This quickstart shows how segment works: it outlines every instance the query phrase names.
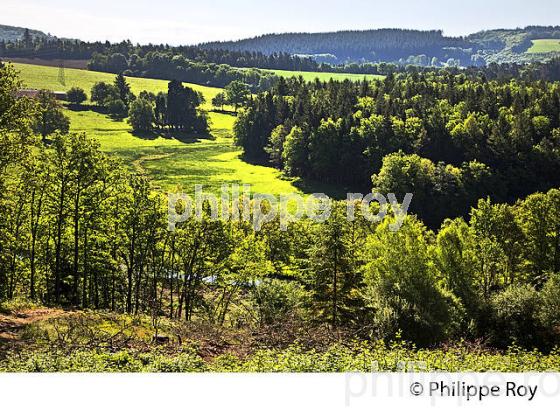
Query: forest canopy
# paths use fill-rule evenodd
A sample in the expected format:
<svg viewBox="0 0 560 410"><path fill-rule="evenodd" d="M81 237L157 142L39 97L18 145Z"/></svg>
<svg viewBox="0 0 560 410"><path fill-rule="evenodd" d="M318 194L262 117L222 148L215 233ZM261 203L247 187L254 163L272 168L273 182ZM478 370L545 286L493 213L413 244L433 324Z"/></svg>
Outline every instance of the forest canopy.
<svg viewBox="0 0 560 410"><path fill-rule="evenodd" d="M559 186L560 164L560 87L558 83L517 79L506 81L488 80L483 71L464 72L451 70L391 74L381 81L356 83L336 81L307 83L297 79L282 80L271 90L257 95L238 118L235 127L235 136L247 159L279 168L286 174L310 181L324 181L340 188L352 188L364 193L374 189L384 194L391 192L401 194L414 191L413 211L431 227L439 226L448 217L466 216L479 199L489 196L499 202L513 202L537 191L545 191Z"/></svg>

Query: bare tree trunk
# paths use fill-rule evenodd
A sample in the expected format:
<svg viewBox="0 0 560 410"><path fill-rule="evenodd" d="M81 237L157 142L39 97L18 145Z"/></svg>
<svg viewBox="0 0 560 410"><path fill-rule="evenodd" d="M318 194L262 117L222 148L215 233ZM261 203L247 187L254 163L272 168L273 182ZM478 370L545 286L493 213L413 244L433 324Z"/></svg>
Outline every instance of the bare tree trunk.
<svg viewBox="0 0 560 410"><path fill-rule="evenodd" d="M78 187L75 198L74 203L73 228L73 302L76 307L79 303L78 295L79 281L79 218L80 191Z"/></svg>
<svg viewBox="0 0 560 410"><path fill-rule="evenodd" d="M173 286L174 278L174 271L175 249L175 237L172 238L171 249L171 261L169 277L170 302L170 307L169 318L173 320L174 308L174 301L173 294L174 290Z"/></svg>
<svg viewBox="0 0 560 410"><path fill-rule="evenodd" d="M84 241L83 264L83 272L82 295L82 306L87 309L88 303L88 291L87 293L88 275L88 229L87 224L84 224Z"/></svg>
<svg viewBox="0 0 560 410"><path fill-rule="evenodd" d="M65 183L66 182L62 181L59 199L57 221L57 230L55 248L55 300L57 304L60 303L60 298L61 272L61 256L62 248L62 228L64 215L65 187Z"/></svg>
<svg viewBox="0 0 560 410"><path fill-rule="evenodd" d="M35 301L36 297L35 287L36 269L36 248L39 224L42 211L42 203L44 192L42 189L37 205L35 207L36 189L34 188L32 192L30 211L31 225L30 233L31 235L30 258L30 299Z"/></svg>
<svg viewBox="0 0 560 410"><path fill-rule="evenodd" d="M133 229L133 233L130 246L127 270L127 291L126 310L128 314L132 313L132 304L133 282L133 274L135 262L135 233Z"/></svg>

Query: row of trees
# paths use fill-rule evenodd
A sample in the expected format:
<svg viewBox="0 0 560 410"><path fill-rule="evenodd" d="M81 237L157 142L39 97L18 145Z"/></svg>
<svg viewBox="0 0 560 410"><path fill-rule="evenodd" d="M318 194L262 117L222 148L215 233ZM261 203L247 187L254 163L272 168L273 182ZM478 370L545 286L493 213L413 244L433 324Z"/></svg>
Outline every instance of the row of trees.
<svg viewBox="0 0 560 410"><path fill-rule="evenodd" d="M560 300L560 191L534 194L510 207L482 200L471 211L468 223L461 218L446 220L437 231L431 231L417 218L409 215L398 232L390 231L391 216L381 222L369 222L359 210L353 222L346 219L345 203L335 203L330 218L323 224L304 219L281 231L277 219L256 233L248 222L212 220L206 207L200 219L188 219L171 232L167 228L167 204L163 195L150 189L149 180L134 174L100 151L98 144L82 134L53 134L45 145L32 129L37 117L37 101L14 97L20 85L13 68L0 67L0 186L0 301L22 297L48 304L161 315L189 321L202 320L220 325L249 326L296 323L300 325L327 323L334 327L347 328L364 337L392 337L400 331L406 340L425 345L461 338L473 340L484 336L490 344L501 347L512 343L547 348L560 341L558 331L558 308Z"/></svg>
<svg viewBox="0 0 560 410"><path fill-rule="evenodd" d="M266 164L271 163L289 175L326 182L342 188L351 187L365 193L371 189L373 176L374 188L389 192L412 192L419 198L432 198L435 206L416 200L416 212L431 226L438 226L445 217L464 215L477 199L490 194L498 201L513 201L537 190L546 190L560 185L560 87L558 83L512 80L507 82L489 81L482 77L444 70L393 75L375 83L327 82L306 83L297 79L281 81L275 88L252 99L235 124L235 137L248 159Z"/></svg>
<svg viewBox="0 0 560 410"><path fill-rule="evenodd" d="M103 108L110 114L116 117L124 117L126 116L131 103L137 98L132 92L129 84L121 73L120 74L115 77L114 83L110 84L105 82L98 82L94 84L91 90L91 96L90 101Z"/></svg>
<svg viewBox="0 0 560 410"><path fill-rule="evenodd" d="M200 93L182 85L179 81L171 81L168 85L168 92L155 94L143 91L130 105L128 121L136 132L147 132L152 131L154 127L198 134L204 134L208 132L209 124L206 112L197 108L205 102L204 96Z"/></svg>
<svg viewBox="0 0 560 410"><path fill-rule="evenodd" d="M232 105L237 113L238 108L248 102L251 96L251 93L248 85L238 81L233 81L232 83L228 84L225 88L223 92L219 92L212 100L212 105L217 108L223 111L225 105Z"/></svg>
<svg viewBox="0 0 560 410"><path fill-rule="evenodd" d="M108 54L95 54L87 66L92 70L115 73L123 73L132 76L165 79L219 87L223 87L234 81L239 81L247 84L255 91L268 89L276 82L278 77L271 72L254 69L237 69L225 64L218 64L201 61L190 60L182 55L169 52L152 51L143 56L134 54L129 57L118 53Z"/></svg>
<svg viewBox="0 0 560 410"><path fill-rule="evenodd" d="M117 75L113 84L102 82L95 83L91 91L91 101L106 110L109 114L119 117L128 117L128 122L132 125L134 132L151 132L154 128L203 134L207 132L209 127L207 113L197 109L205 102L203 94L185 86L179 81L169 81L167 94L162 92L156 94L144 90L137 96L132 93L130 86L123 75Z"/></svg>

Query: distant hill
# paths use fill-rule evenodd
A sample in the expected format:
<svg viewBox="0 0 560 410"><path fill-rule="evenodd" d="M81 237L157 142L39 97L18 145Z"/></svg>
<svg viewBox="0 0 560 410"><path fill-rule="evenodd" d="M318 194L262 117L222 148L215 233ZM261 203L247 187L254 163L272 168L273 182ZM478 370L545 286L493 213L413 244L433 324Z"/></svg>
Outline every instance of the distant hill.
<svg viewBox="0 0 560 410"><path fill-rule="evenodd" d="M396 29L381 29L379 30L351 31L343 31L323 33L299 33L269 34L248 39L230 42L220 42L208 43L200 46L214 49L221 48L238 51L257 51L267 54L284 52L292 54L305 55L335 63L341 63L349 61L394 61L414 55L423 55L440 58L451 58L461 54L460 49L470 48L472 44L460 37L447 37L439 30L424 31Z"/></svg>
<svg viewBox="0 0 560 410"><path fill-rule="evenodd" d="M17 41L22 39L26 28L4 25L0 25L0 41L11 42ZM50 36L39 30L28 29L30 34L34 38L39 37L43 38L47 38Z"/></svg>
<svg viewBox="0 0 560 410"><path fill-rule="evenodd" d="M529 26L523 29L502 29L485 31L472 34L466 37L447 37L439 30L424 31L396 29L387 29L356 31L343 31L323 33L297 33L269 34L242 40L226 42L216 42L201 44L203 48L232 50L237 51L256 51L268 54L283 52L298 55L310 56L320 61L338 64L350 62L390 62L426 65L457 64L464 65L481 65L491 62L517 62L543 59L543 56L525 54L532 45L532 39L549 38L560 38L560 26L550 27Z"/></svg>
<svg viewBox="0 0 560 410"><path fill-rule="evenodd" d="M339 64L358 63L392 63L402 65L436 66L483 66L492 63L523 63L548 60L553 57L560 57L560 46L554 41L560 38L560 26L529 26L524 28L487 30L460 37L445 36L441 30L384 29L317 33L295 33L267 34L256 37L234 41L204 43L197 46L176 46L172 51L193 60L219 64L228 64L234 67L254 67L279 69L317 71L319 63ZM48 42L34 41L29 45L15 44L24 36L25 28L0 25L0 56L27 58L60 58L84 60L91 59L94 53L110 55L119 54L124 65L128 64L128 57L139 52L129 40L111 45L104 42L83 42L73 39L58 38L37 30L29 30L33 38L48 38ZM167 46L144 45L142 55L150 51L170 51Z"/></svg>
<svg viewBox="0 0 560 410"><path fill-rule="evenodd" d="M533 45L533 40L550 39L560 39L560 26L529 26L522 29L502 29L482 31L467 36L467 40L480 46L479 54L485 59L486 63L524 62L537 61L554 56L559 56L560 54L555 52L538 54L539 53L528 53L528 51Z"/></svg>

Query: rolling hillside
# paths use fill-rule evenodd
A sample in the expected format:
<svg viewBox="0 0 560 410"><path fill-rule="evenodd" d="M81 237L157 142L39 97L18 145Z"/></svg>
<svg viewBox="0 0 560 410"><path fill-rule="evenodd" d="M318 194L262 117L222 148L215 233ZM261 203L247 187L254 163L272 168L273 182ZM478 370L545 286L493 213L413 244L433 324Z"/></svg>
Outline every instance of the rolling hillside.
<svg viewBox="0 0 560 410"><path fill-rule="evenodd" d="M227 42L217 42L202 44L203 48L239 51L257 51L265 54L286 53L314 57L317 61L338 64L352 62L391 62L430 65L447 63L451 59L463 66L474 65L482 65L492 62L522 62L543 59L542 57L526 52L533 44L531 40L546 39L560 39L560 27L529 26L525 28L489 30L471 34L465 37L448 37L438 30L427 31L388 29L357 31L343 31L323 33L295 33L269 34L242 40ZM413 57L425 56L421 59Z"/></svg>
<svg viewBox="0 0 560 410"><path fill-rule="evenodd" d="M255 51L267 54L278 53L286 53L309 56L332 63L342 63L348 61L394 61L414 55L423 54L439 58L451 58L461 53L460 49L474 46L461 38L444 36L441 30L424 31L393 29L382 29L378 30L352 31L343 31L323 33L297 33L269 34L253 38L230 42L205 43L203 47L218 49L221 48L238 51Z"/></svg>
<svg viewBox="0 0 560 410"><path fill-rule="evenodd" d="M232 129L235 118L233 114L212 112L210 101L221 89L191 84L184 84L203 93L207 103L202 107L210 112L211 129L209 138L198 138L185 136L146 138L133 135L131 126L124 120L119 121L90 109L76 110L67 109L65 113L71 119L71 131L84 132L100 141L102 150L119 156L131 167L150 176L154 182L155 187L164 190L184 188L186 192L194 191L194 184L203 184L207 191L219 192L222 184L227 183L251 184L253 192L288 193L298 191L293 182L282 178L280 171L269 167L253 165L240 160L241 150L233 144ZM14 64L27 87L55 90L66 90L75 86L83 88L89 96L92 85L97 81L113 82L115 75L84 70L66 69L64 85L58 81L58 68L23 64ZM164 80L128 77L127 79L134 94L144 90L155 92L166 91L168 82Z"/></svg>

